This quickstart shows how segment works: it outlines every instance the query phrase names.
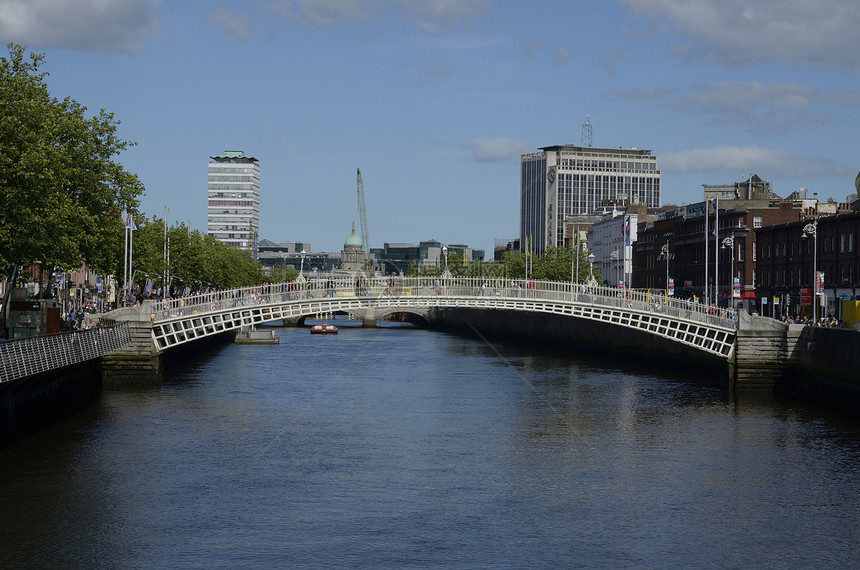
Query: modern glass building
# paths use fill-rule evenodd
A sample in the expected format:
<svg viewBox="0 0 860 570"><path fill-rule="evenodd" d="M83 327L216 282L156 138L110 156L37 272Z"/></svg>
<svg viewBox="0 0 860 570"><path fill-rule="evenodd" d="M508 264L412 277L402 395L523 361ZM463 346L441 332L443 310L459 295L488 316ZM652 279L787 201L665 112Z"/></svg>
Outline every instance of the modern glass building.
<svg viewBox="0 0 860 570"><path fill-rule="evenodd" d="M649 208L659 208L661 204L661 173L657 166L657 158L650 151L631 148L606 148L563 145L540 148L540 152L521 156L521 204L520 243L522 248L530 247L533 252L541 253L548 247L565 245L565 217L591 214L607 203L630 204L643 204Z"/></svg>
<svg viewBox="0 0 860 570"><path fill-rule="evenodd" d="M253 251L256 259L256 243L259 232L260 204L260 169L257 158L245 155L241 150L226 150L222 156L210 156L211 161L208 166L208 202L207 233L224 243L238 248Z"/></svg>

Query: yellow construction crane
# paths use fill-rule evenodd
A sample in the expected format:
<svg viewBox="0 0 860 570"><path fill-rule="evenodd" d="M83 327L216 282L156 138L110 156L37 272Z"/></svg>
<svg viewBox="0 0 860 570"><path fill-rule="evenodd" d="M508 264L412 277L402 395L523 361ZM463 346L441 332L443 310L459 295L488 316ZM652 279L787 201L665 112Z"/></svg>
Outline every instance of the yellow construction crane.
<svg viewBox="0 0 860 570"><path fill-rule="evenodd" d="M366 273L371 274L371 268L370 247L368 233L368 228L365 201L363 181L360 168L357 168L357 187L358 207L360 220L361 238L364 254L364 262L363 266Z"/></svg>

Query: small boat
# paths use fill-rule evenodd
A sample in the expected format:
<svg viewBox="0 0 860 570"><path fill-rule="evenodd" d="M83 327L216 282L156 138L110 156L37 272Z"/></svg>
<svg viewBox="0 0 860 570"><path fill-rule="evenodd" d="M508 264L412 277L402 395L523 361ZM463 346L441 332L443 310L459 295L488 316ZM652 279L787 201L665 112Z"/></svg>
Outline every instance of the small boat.
<svg viewBox="0 0 860 570"><path fill-rule="evenodd" d="M339 329L335 325L329 324L318 324L312 326L310 330L311 334L337 334Z"/></svg>

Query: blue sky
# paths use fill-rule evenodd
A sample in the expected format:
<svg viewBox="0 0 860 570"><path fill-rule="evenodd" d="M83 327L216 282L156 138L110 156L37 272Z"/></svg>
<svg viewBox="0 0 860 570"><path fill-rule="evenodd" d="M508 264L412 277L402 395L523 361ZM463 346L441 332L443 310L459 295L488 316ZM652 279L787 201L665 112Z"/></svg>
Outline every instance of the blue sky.
<svg viewBox="0 0 860 570"><path fill-rule="evenodd" d="M494 238L515 238L519 231L519 156L547 145L580 144L582 123L591 118L594 146L645 148L656 154L663 174L663 204L701 201L702 184L733 183L757 172L783 197L801 187L841 202L852 192L860 161L860 6L856 0L571 0L525 2L482 0L275 0L218 1L98 0L0 0L0 38L46 54L49 87L55 97L70 96L93 111L105 107L121 121L120 136L138 143L118 159L146 185L143 211L161 216L168 206L172 217L205 232L207 157L235 148L259 158L261 167L261 237L278 242L309 241L314 251L340 251L357 215L355 171L363 172L371 246L431 239L492 250Z"/></svg>

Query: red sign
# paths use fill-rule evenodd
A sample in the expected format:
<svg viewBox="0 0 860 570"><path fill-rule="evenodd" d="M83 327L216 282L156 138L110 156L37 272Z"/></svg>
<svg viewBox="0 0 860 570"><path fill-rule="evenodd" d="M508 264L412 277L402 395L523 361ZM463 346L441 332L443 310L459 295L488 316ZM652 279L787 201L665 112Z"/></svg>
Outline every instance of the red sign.
<svg viewBox="0 0 860 570"><path fill-rule="evenodd" d="M812 306L812 294L810 288L800 288L801 306Z"/></svg>

